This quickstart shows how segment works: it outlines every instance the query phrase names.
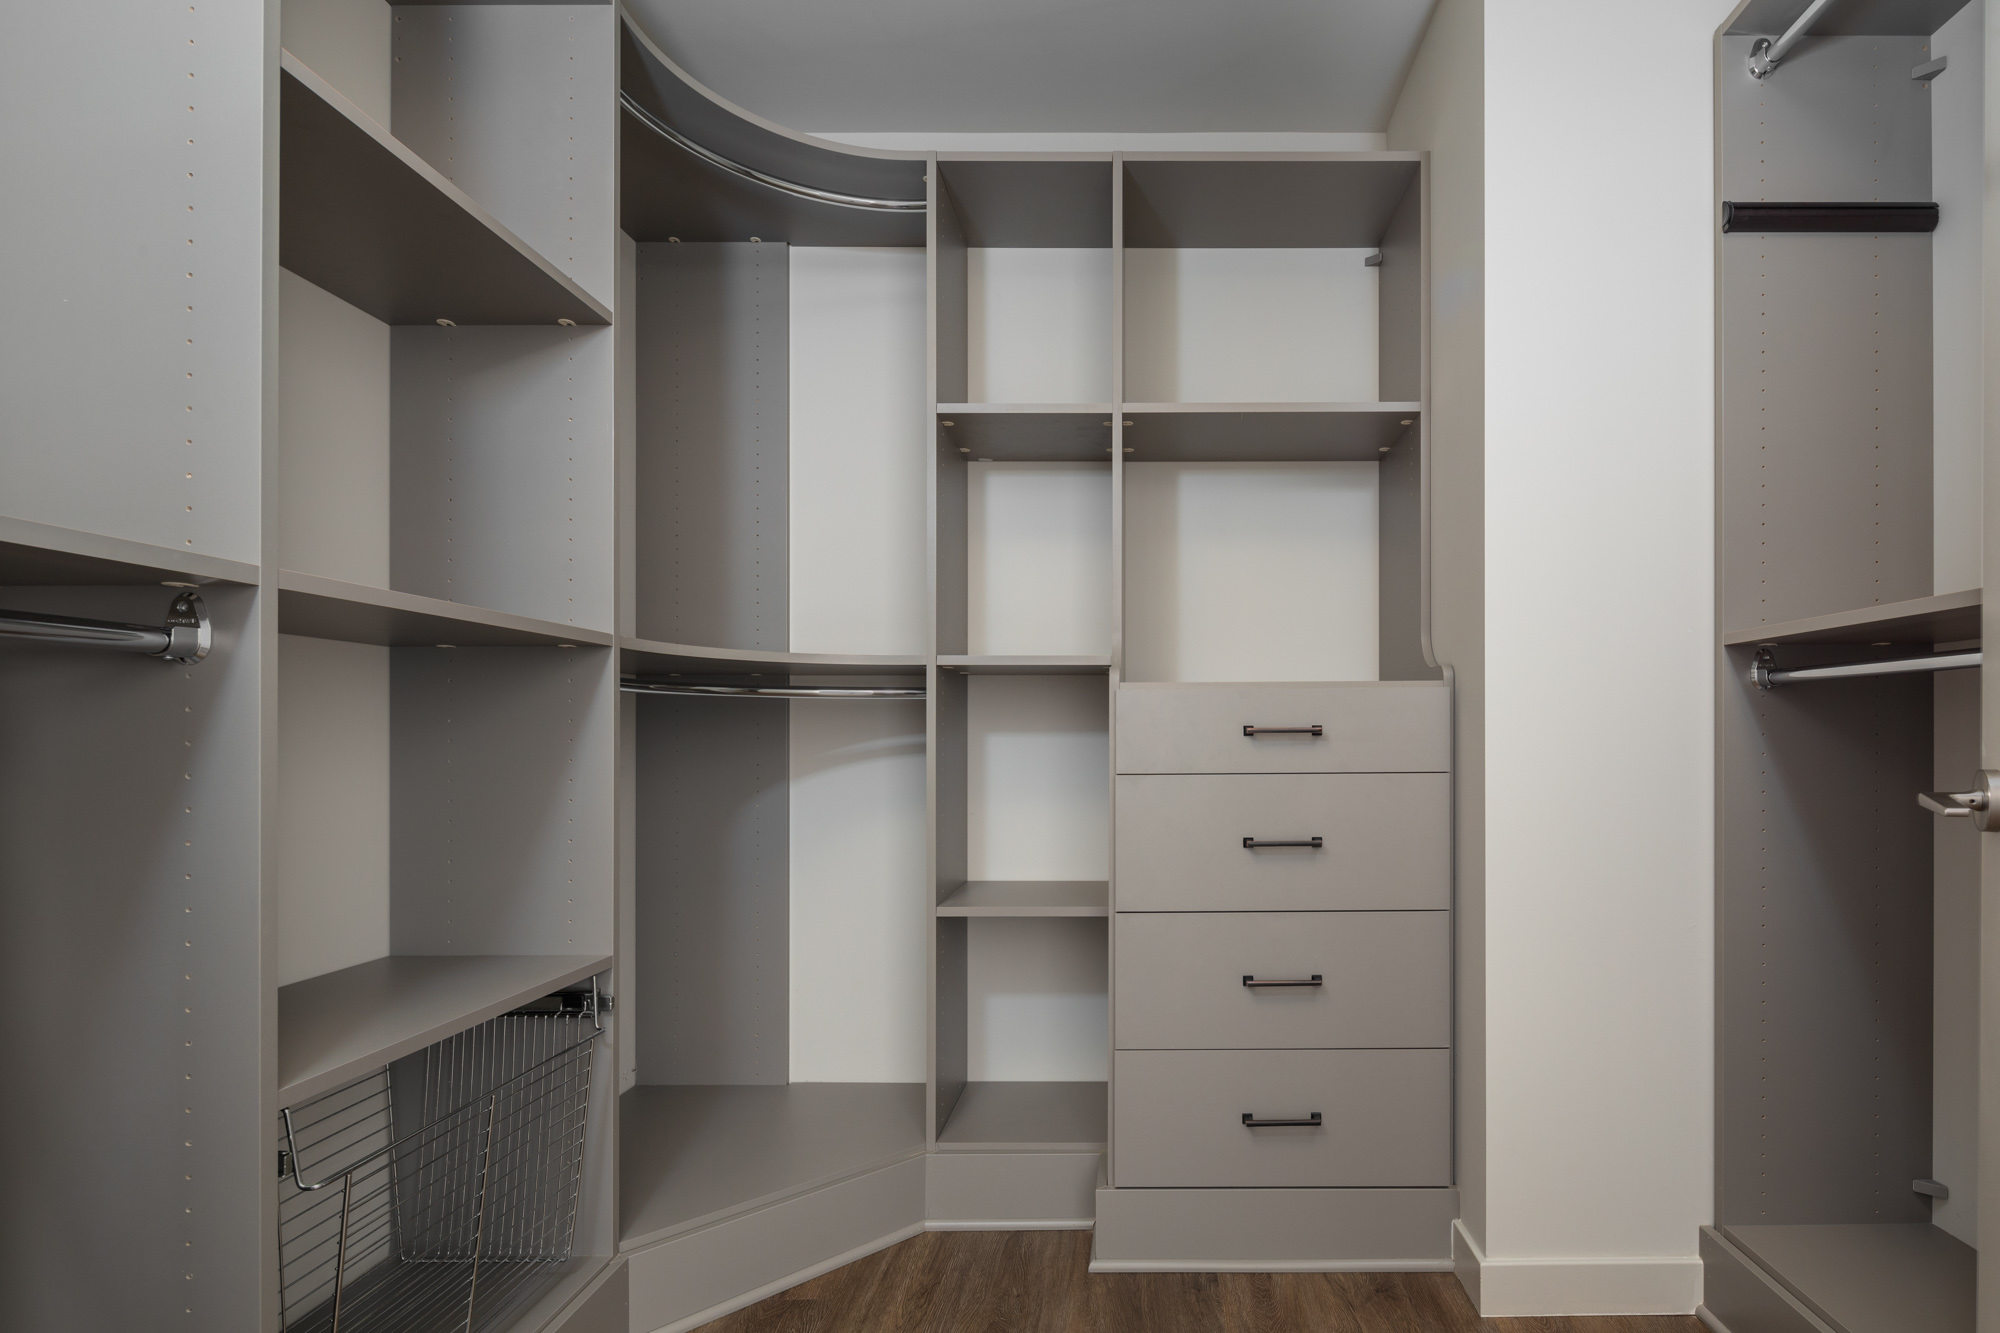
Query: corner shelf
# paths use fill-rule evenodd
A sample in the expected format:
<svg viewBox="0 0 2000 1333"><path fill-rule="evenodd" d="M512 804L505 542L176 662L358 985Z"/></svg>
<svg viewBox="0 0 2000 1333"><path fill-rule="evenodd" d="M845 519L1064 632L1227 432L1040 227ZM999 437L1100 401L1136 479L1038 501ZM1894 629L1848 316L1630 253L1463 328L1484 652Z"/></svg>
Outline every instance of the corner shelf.
<svg viewBox="0 0 2000 1333"><path fill-rule="evenodd" d="M641 1085L624 1092L619 1101L620 1248L626 1250L865 1171L921 1154L924 1149L924 1084L801 1083L780 1085Z"/></svg>
<svg viewBox="0 0 2000 1333"><path fill-rule="evenodd" d="M288 52L281 52L280 265L385 323L428 325L443 317L460 324L610 324L611 312L401 142Z"/></svg>
<svg viewBox="0 0 2000 1333"><path fill-rule="evenodd" d="M938 403L937 407L940 447L955 447L970 461L1019 462L1110 462L1112 405L1091 404Z"/></svg>
<svg viewBox="0 0 2000 1333"><path fill-rule="evenodd" d="M255 585L259 577L258 565L9 517L0 516L0 586L131 585L176 581Z"/></svg>
<svg viewBox="0 0 2000 1333"><path fill-rule="evenodd" d="M461 1031L610 968L609 955L425 955L382 958L278 988L278 1100L281 1107L298 1103Z"/></svg>
<svg viewBox="0 0 2000 1333"><path fill-rule="evenodd" d="M1253 403L1126 403L1121 410L1132 424L1124 432L1128 462L1167 461L1376 461L1422 419L1420 402L1289 403L1257 402Z"/></svg>
<svg viewBox="0 0 2000 1333"><path fill-rule="evenodd" d="M279 571L279 625L281 633L386 646L458 647L611 645L609 633L288 570Z"/></svg>
<svg viewBox="0 0 2000 1333"><path fill-rule="evenodd" d="M1974 1326L1976 1251L1940 1228L1927 1223L1722 1226L1719 1231L1816 1314L1841 1333L1970 1333Z"/></svg>
<svg viewBox="0 0 2000 1333"><path fill-rule="evenodd" d="M1107 1084L1103 1082L967 1082L938 1135L938 1152L1037 1149L1049 1151L1103 1151L1107 1141Z"/></svg>
<svg viewBox="0 0 2000 1333"><path fill-rule="evenodd" d="M941 655L937 658L939 667L973 675L1054 675L1071 674L1086 675L1107 673L1110 665L1109 656L1025 655Z"/></svg>
<svg viewBox="0 0 2000 1333"><path fill-rule="evenodd" d="M823 654L760 650L739 650L665 642L622 636L616 640L621 651L621 671L626 674L643 673L698 676L789 675L825 676L842 675L922 678L927 659L921 654Z"/></svg>
<svg viewBox="0 0 2000 1333"><path fill-rule="evenodd" d="M1107 881L970 881L959 886L936 906L938 917L1108 918L1108 885Z"/></svg>
<svg viewBox="0 0 2000 1333"><path fill-rule="evenodd" d="M1978 640L1981 636L1982 589L1971 589L1756 627L1725 632L1722 642L1728 646L1795 643L1850 644L1911 643L1927 645Z"/></svg>

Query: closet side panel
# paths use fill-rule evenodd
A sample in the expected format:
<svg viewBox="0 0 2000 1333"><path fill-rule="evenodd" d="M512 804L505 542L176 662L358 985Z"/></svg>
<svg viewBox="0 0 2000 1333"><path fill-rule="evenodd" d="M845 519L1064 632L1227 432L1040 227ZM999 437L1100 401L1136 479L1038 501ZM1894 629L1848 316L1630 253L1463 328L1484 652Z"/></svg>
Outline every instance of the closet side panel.
<svg viewBox="0 0 2000 1333"><path fill-rule="evenodd" d="M400 648L391 650L391 951L395 954L608 954L613 948L613 715L617 693L608 649L479 648L451 650Z"/></svg>
<svg viewBox="0 0 2000 1333"><path fill-rule="evenodd" d="M1392 216L1381 241L1378 274L1378 376L1380 401L1417 401L1423 397L1423 308L1422 183L1414 180Z"/></svg>
<svg viewBox="0 0 2000 1333"><path fill-rule="evenodd" d="M789 1076L789 716L784 702L658 697L638 700L635 963L638 1081L644 1085L785 1084Z"/></svg>
<svg viewBox="0 0 2000 1333"><path fill-rule="evenodd" d="M608 631L612 624L612 482L614 466L613 334L609 328L404 326L392 329L390 574L396 590Z"/></svg>
<svg viewBox="0 0 2000 1333"><path fill-rule="evenodd" d="M786 245L744 243L638 244L636 619L640 638L745 649L787 651L789 636L789 263Z"/></svg>
<svg viewBox="0 0 2000 1333"><path fill-rule="evenodd" d="M260 629L252 589L214 586L202 589L216 641L206 661L186 666L115 653L22 646L0 654L0 997L15 1015L0 1106L7 1132L0 1151L0 1326L25 1330L194 1329L249 1333L263 1325L276 1229L266 1232L275 1145L263 1019L273 983L260 974ZM5 589L9 608L157 624L170 592L160 588Z"/></svg>
<svg viewBox="0 0 2000 1333"><path fill-rule="evenodd" d="M1932 710L1930 678L1904 676L1832 681L1761 691L1747 683L1748 649L1730 654L1739 671L1723 682L1718 983L1723 1020L1719 1025L1718 1224L1920 1222L1930 1217L1930 1203L1908 1187L1932 1168L1932 817L1916 805L1913 794L1930 786Z"/></svg>
<svg viewBox="0 0 2000 1333"><path fill-rule="evenodd" d="M251 563L259 559L261 456L264 431L266 283L274 274L275 217L265 211L267 83L276 77L275 39L262 0L223 0L198 6L113 0L107 5L10 7L0 73L0 228L9 245L0 272L0 303L15 314L0 330L0 514Z"/></svg>

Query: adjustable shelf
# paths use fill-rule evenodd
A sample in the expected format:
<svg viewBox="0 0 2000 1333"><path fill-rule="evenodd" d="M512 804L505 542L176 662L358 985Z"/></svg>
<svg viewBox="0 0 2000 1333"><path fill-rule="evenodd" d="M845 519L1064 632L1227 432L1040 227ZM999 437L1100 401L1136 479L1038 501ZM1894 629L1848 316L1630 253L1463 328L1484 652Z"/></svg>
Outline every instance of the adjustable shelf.
<svg viewBox="0 0 2000 1333"><path fill-rule="evenodd" d="M278 988L278 1099L281 1106L301 1102L449 1036L610 968L609 955L425 955L384 957Z"/></svg>
<svg viewBox="0 0 2000 1333"><path fill-rule="evenodd" d="M167 582L256 584L259 575L257 565L13 518L0 515L0 585L16 586L145 584Z"/></svg>
<svg viewBox="0 0 2000 1333"><path fill-rule="evenodd" d="M279 571L279 612L281 633L385 646L610 646L613 636L604 632L286 570Z"/></svg>
<svg viewBox="0 0 2000 1333"><path fill-rule="evenodd" d="M638 1086L622 1095L620 1109L620 1248L625 1250L921 1153L924 1148L924 1084L799 1083L778 1085Z"/></svg>
<svg viewBox="0 0 2000 1333"><path fill-rule="evenodd" d="M1109 404L1046 404L944 403L937 406L940 448L955 448L970 461L989 462L1110 461L1112 408Z"/></svg>
<svg viewBox="0 0 2000 1333"><path fill-rule="evenodd" d="M1757 1225L1721 1227L1721 1234L1839 1333L1970 1333L1974 1326L1976 1251L1938 1227L1924 1223Z"/></svg>
<svg viewBox="0 0 2000 1333"><path fill-rule="evenodd" d="M549 324L608 325L610 311L287 51L281 54L280 265L378 319L391 324Z"/></svg>
<svg viewBox="0 0 2000 1333"><path fill-rule="evenodd" d="M1982 589L1966 590L1727 632L1722 639L1727 646L1798 643L1880 645L1902 643L1926 645L1974 641L1981 637Z"/></svg>
<svg viewBox="0 0 2000 1333"><path fill-rule="evenodd" d="M927 663L922 655L884 654L822 654L753 650L739 650L671 643L620 636L621 667L624 674L704 676L815 676L848 675L884 677L922 677Z"/></svg>
<svg viewBox="0 0 2000 1333"><path fill-rule="evenodd" d="M936 906L939 917L1108 917L1108 882L1104 881L969 881L954 890Z"/></svg>
<svg viewBox="0 0 2000 1333"><path fill-rule="evenodd" d="M1126 403L1122 410L1130 424L1124 433L1128 462L1171 461L1377 461L1420 422L1420 402L1283 403L1250 402L1246 403Z"/></svg>
<svg viewBox="0 0 2000 1333"><path fill-rule="evenodd" d="M938 1152L1037 1149L1052 1151L1102 1151L1107 1141L1107 1084L1103 1082L968 1082L938 1133Z"/></svg>
<svg viewBox="0 0 2000 1333"><path fill-rule="evenodd" d="M938 662L939 667L971 675L1090 675L1108 673L1110 662L1107 656L1081 655L958 655L939 655Z"/></svg>

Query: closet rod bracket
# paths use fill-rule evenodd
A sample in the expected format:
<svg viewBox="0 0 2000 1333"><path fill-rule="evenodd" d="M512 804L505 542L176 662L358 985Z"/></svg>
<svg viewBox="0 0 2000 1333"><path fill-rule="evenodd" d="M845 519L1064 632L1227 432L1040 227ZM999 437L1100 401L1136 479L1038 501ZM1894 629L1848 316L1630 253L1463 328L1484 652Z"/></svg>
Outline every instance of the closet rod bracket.
<svg viewBox="0 0 2000 1333"><path fill-rule="evenodd" d="M1922 808L1948 818L1968 818L1980 832L2000 830L2000 810L1993 799L1996 787L2000 785L2000 774L1992 770L1979 770L1972 790L1956 792L1918 792L1916 800Z"/></svg>
<svg viewBox="0 0 2000 1333"><path fill-rule="evenodd" d="M0 609L0 636L61 646L99 647L151 656L187 665L204 660L212 646L212 628L201 598L193 591L183 591L172 600L162 626L152 626Z"/></svg>

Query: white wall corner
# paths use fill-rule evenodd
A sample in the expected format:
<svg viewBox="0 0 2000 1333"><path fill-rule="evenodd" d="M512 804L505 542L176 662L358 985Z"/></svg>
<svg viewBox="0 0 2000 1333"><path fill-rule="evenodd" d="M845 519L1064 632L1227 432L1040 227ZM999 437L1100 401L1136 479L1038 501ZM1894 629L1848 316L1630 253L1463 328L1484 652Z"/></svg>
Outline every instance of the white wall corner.
<svg viewBox="0 0 2000 1333"><path fill-rule="evenodd" d="M1567 1258L1497 1258L1486 1255L1459 1221L1453 1222L1453 1269L1483 1318L1628 1315L1686 1315L1694 1312L1702 1297L1703 1268L1698 1256L1586 1256Z"/></svg>

